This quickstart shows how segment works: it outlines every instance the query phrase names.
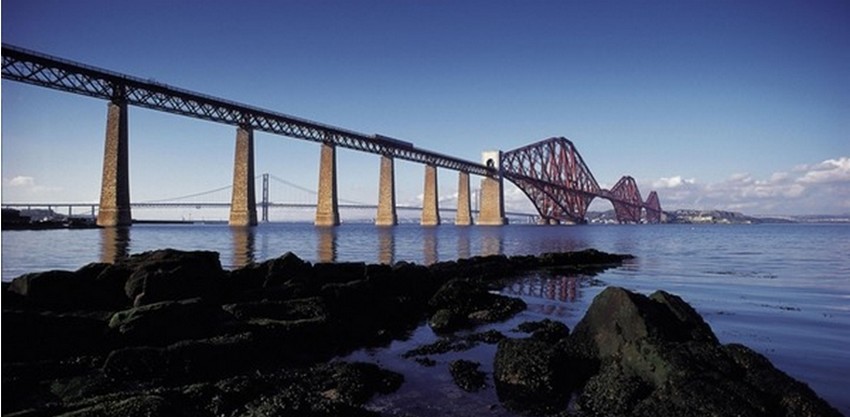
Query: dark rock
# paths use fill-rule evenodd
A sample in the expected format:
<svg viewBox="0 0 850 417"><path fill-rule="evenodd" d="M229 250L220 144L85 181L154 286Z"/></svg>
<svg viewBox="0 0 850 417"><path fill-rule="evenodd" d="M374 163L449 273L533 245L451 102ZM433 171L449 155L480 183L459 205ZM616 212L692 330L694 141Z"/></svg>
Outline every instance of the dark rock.
<svg viewBox="0 0 850 417"><path fill-rule="evenodd" d="M435 342L419 346L404 353L401 357L408 358L419 356L443 354L450 352L456 352L468 350L475 346L478 343L469 341L463 338L454 340L446 338L441 338Z"/></svg>
<svg viewBox="0 0 850 417"><path fill-rule="evenodd" d="M456 360L449 363L449 371L456 385L465 391L470 392L475 392L485 387L486 374L479 370L480 365L479 363L466 360Z"/></svg>
<svg viewBox="0 0 850 417"><path fill-rule="evenodd" d="M133 268L133 272L127 279L125 286L125 294L133 301L136 306L157 302L207 296L219 289L225 276L220 264L218 252L196 251L189 252L166 249L131 256L123 263Z"/></svg>
<svg viewBox="0 0 850 417"><path fill-rule="evenodd" d="M323 319L327 317L328 312L324 302L320 297L312 297L311 298L280 301L269 300L248 302L244 303L229 304L222 306L223 310L229 313L238 320L250 322L253 320L261 320L266 319L283 321L292 320L317 319Z"/></svg>
<svg viewBox="0 0 850 417"><path fill-rule="evenodd" d="M652 389L649 385L639 378L624 372L616 361L611 361L601 368L600 372L589 379L578 399L578 403L582 410L588 410L589 416L608 416L612 417L623 416L629 416L635 404L648 396Z"/></svg>
<svg viewBox="0 0 850 417"><path fill-rule="evenodd" d="M538 257L538 265L547 267L562 266L588 267L590 269L602 268L613 265L619 265L625 260L635 258L631 255L611 254L592 249L588 249L580 251L567 252L547 253L543 254Z"/></svg>
<svg viewBox="0 0 850 417"><path fill-rule="evenodd" d="M338 363L333 366L333 374L331 378L335 385L336 394L330 394L331 397L349 404L356 405L364 403L377 393L387 394L396 391L401 385L404 379L402 375L381 369L377 365L365 363Z"/></svg>
<svg viewBox="0 0 850 417"><path fill-rule="evenodd" d="M184 415L178 411L178 406L162 396L156 395L139 395L125 398L115 399L108 399L90 406L76 410L71 413L63 414L63 416L74 417L115 417L138 416L174 416L178 417Z"/></svg>
<svg viewBox="0 0 850 417"><path fill-rule="evenodd" d="M470 280L455 279L448 282L430 299L429 305L433 313L430 322L437 325L436 330L445 332L482 323L501 321L506 319L525 309L526 305L522 300L491 293L481 286Z"/></svg>
<svg viewBox="0 0 850 417"><path fill-rule="evenodd" d="M589 379L578 401L582 412L588 415L671 416L694 415L741 416L757 417L801 415L838 416L838 412L816 396L807 386L795 381L771 365L766 359L746 348L734 345L722 346L696 311L678 297L659 291L648 297L610 286L597 296L569 339L567 346L580 355L590 355L601 365L598 373Z"/></svg>
<svg viewBox="0 0 850 417"><path fill-rule="evenodd" d="M77 314L23 311L2 311L2 326L5 337L3 343L3 363L65 358L78 355L93 354L103 351L109 343L106 336L107 318L97 314Z"/></svg>
<svg viewBox="0 0 850 417"><path fill-rule="evenodd" d="M342 262L338 263L318 263L313 266L314 278L320 286L327 283L345 283L353 281L362 280L366 278L366 264L362 262Z"/></svg>
<svg viewBox="0 0 850 417"><path fill-rule="evenodd" d="M459 329L468 322L460 316L449 309L445 308L437 310L429 319L428 323L434 332L439 333L448 333Z"/></svg>
<svg viewBox="0 0 850 417"><path fill-rule="evenodd" d="M495 344L502 340L506 338L506 336L500 332L494 329L492 329L487 331L478 333L474 333L469 335L465 337L466 340L476 342L481 342L489 344Z"/></svg>
<svg viewBox="0 0 850 417"><path fill-rule="evenodd" d="M568 368L563 353L552 344L541 340L530 338L526 339L506 339L499 342L494 362L494 381L499 399L508 409L539 414L550 414L565 409L570 393L567 376Z"/></svg>
<svg viewBox="0 0 850 417"><path fill-rule="evenodd" d="M263 286L267 288L275 285L279 285L287 281L292 280L306 279L312 276L312 265L308 262L304 261L292 252L287 252L279 257L259 264L259 270L264 272L263 280L264 278Z"/></svg>
<svg viewBox="0 0 850 417"><path fill-rule="evenodd" d="M104 374L110 378L122 380L129 379L162 379L168 375L168 359L163 348L142 346L138 347L130 347L114 350L108 356L104 364L103 369Z"/></svg>
<svg viewBox="0 0 850 417"><path fill-rule="evenodd" d="M249 334L241 334L230 336L220 336L207 339L183 341L164 347L137 346L118 349L110 352L102 368L105 375L118 380L194 381L212 378L217 378L235 373L240 369L256 367L270 363L281 364L286 358L279 358L264 356L269 353L261 351L261 343Z"/></svg>
<svg viewBox="0 0 850 417"><path fill-rule="evenodd" d="M207 337L211 335L226 321L231 318L218 305L205 302L199 298L176 301L166 301L145 305L114 313L109 322L109 328L118 336L120 341L125 344L162 345L181 340Z"/></svg>
<svg viewBox="0 0 850 417"><path fill-rule="evenodd" d="M376 393L388 393L397 389L404 379L401 375L383 370L372 364L352 363L336 363L317 366L304 371L291 371L270 377L273 388L258 395L239 409L241 411L230 415L239 416L376 416L376 414L359 407Z"/></svg>
<svg viewBox="0 0 850 417"><path fill-rule="evenodd" d="M520 324L517 329L518 331L526 333L531 333L533 338L548 342L554 343L566 338L569 336L569 328L564 323L547 319L541 321L531 322L525 322Z"/></svg>

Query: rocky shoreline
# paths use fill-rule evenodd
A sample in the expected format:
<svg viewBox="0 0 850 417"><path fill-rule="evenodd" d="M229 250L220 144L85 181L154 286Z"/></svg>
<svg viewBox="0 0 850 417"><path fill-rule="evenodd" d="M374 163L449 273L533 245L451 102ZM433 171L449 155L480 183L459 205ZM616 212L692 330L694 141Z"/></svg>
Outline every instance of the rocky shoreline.
<svg viewBox="0 0 850 417"><path fill-rule="evenodd" d="M291 254L231 271L222 269L217 253L162 250L132 256L114 264L89 264L76 271L52 271L25 275L2 285L3 416L344 416L378 415L364 407L372 397L396 391L404 382L404 376L369 363L349 363L334 359L360 348L386 345L426 321L436 333L446 334L509 318L526 308L524 301L494 293L521 272L548 268L588 274L621 264L629 255L613 255L592 250L534 256L486 256L424 266L401 262L391 266L360 263L308 263ZM480 370L478 363L460 359L448 364L452 379L463 391L474 392L492 381L503 407L521 414L595 416L841 416L803 384L774 368L764 357L741 345L721 345L700 316L682 299L660 290L649 297L612 287L604 289L572 332L562 323L547 320L520 325L527 338L508 338L496 331L469 334L456 342L427 344L404 355L427 367L432 353L467 349L478 343L498 344L491 376Z"/></svg>

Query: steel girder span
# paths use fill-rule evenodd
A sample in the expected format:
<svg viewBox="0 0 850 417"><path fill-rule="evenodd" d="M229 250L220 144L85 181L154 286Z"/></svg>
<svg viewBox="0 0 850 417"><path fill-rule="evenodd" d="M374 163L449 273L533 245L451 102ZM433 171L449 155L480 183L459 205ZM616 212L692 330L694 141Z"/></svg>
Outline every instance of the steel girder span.
<svg viewBox="0 0 850 417"><path fill-rule="evenodd" d="M572 142L564 137L554 137L503 153L501 167L502 175L519 187L532 202L543 220L576 223L585 223L587 210L593 199L598 197L607 199L613 203L617 220L622 223L640 223L642 209L647 208L646 221L650 223L661 222L661 209L657 194L653 190L644 204L635 181L631 176L623 176L611 190L602 189Z"/></svg>

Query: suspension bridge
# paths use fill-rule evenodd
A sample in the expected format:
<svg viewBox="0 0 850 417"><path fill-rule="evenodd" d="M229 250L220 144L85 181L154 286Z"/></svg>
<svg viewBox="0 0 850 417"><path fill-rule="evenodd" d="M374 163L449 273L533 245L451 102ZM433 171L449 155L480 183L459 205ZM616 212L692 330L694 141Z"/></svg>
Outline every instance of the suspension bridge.
<svg viewBox="0 0 850 417"><path fill-rule="evenodd" d="M229 224L240 226L252 226L258 223L254 168L254 132L258 131L320 144L319 180L315 206L315 225L334 226L340 223L339 208L352 205L376 208L375 225L390 226L398 223L397 210L409 209L396 204L395 191L394 160L401 159L425 165L423 200L420 224L427 226L439 225L441 220L437 184L437 168L458 172L458 203L455 209L455 224L464 226L473 224L470 175L481 176L476 225L502 225L507 223L504 201L504 179L514 183L532 202L540 219L546 223L585 223L588 205L596 198L607 199L613 204L617 220L623 223L659 223L663 217L658 195L652 191L644 202L633 177L624 176L609 190L601 188L571 141L562 137L552 138L506 152L494 151L484 152L480 163L420 148L409 142L379 134L366 134L175 87L150 80L119 73L9 45L2 44L2 78L9 80L95 98L107 100L107 117L99 204L91 206L99 226L110 227L132 224L131 210L147 203L130 203L128 136L128 106L132 105L178 115L220 123L236 127L233 185L230 187ZM380 156L379 196L376 205L346 203L337 197L336 148L344 148ZM263 219L272 205L264 191L260 206ZM181 204L173 201L147 204Z"/></svg>
<svg viewBox="0 0 850 417"><path fill-rule="evenodd" d="M319 195L317 191L278 177L272 174L265 173L254 178L261 184L262 198L258 203L261 215L260 222L278 221L299 218L280 215L273 218L270 214L271 210L294 209L316 209L315 197ZM228 209L231 204L225 200L230 194L233 185L226 185L201 192L166 198L141 201L131 203L132 209L187 209L189 214L207 209ZM57 217L78 218L96 218L98 203L30 202L1 204L5 208L21 209L29 211L43 209ZM360 212L360 217L352 218L352 222L374 221L373 215L378 206L374 204L340 198L339 208ZM522 223L533 223L540 220L536 213L507 211L506 215ZM401 204L396 206L399 211L412 212L421 212L422 206ZM457 207L441 207L440 211L451 217L457 214ZM271 200L272 184L276 184L280 200ZM146 219L142 221L163 222L174 222L173 216L163 219ZM207 221L221 221L213 214ZM478 214L477 203L472 208L472 214ZM184 215L182 219L187 222L193 222ZM477 195L477 190L473 190L473 196ZM473 201L478 201L473 197Z"/></svg>

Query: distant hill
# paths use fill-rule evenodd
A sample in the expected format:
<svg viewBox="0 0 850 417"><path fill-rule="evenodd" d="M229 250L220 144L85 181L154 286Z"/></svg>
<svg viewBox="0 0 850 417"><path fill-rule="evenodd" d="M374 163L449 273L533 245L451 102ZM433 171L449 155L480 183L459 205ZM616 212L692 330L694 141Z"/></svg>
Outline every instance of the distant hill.
<svg viewBox="0 0 850 417"><path fill-rule="evenodd" d="M718 210L679 209L681 210L664 211L665 223L682 224L751 224L774 223L850 223L850 214L840 215L805 215L783 216L751 216L738 212ZM617 223L614 209L602 212L587 212L588 223Z"/></svg>

